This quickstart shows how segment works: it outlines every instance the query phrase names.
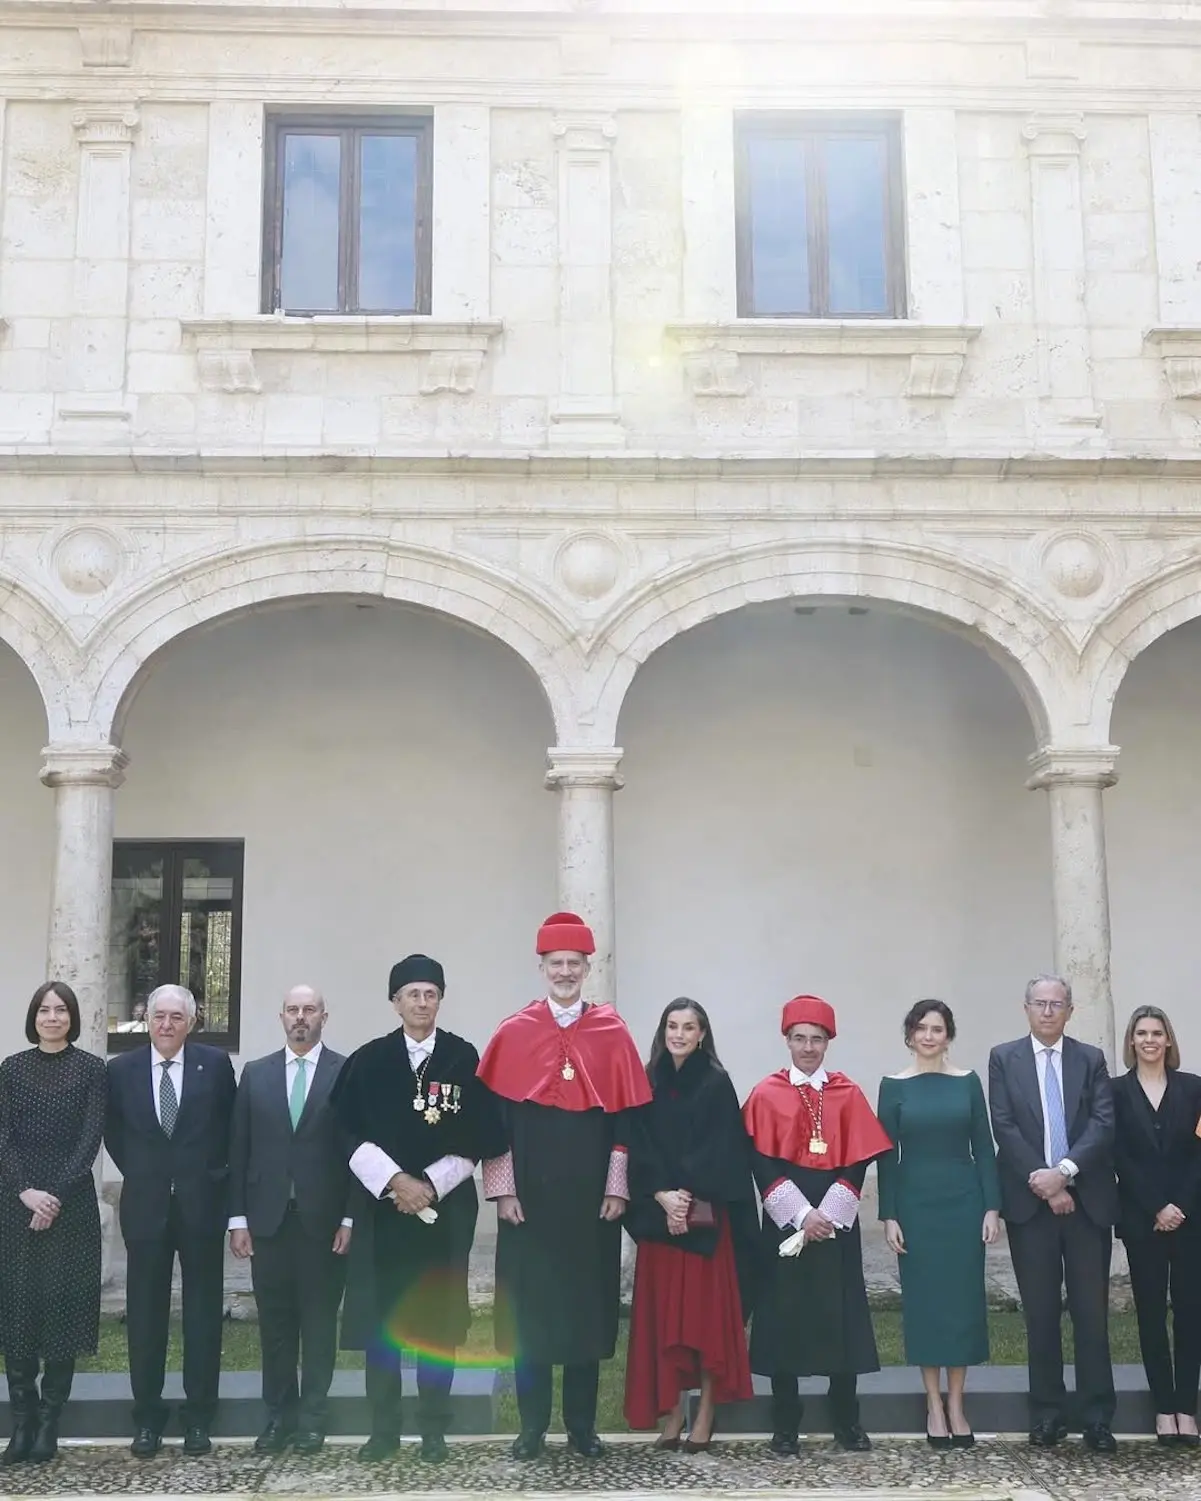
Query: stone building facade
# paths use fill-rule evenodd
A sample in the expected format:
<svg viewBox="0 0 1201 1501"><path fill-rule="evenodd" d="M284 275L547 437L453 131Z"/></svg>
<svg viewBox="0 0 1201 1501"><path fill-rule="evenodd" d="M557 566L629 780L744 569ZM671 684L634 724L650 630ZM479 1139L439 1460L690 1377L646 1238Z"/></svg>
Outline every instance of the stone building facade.
<svg viewBox="0 0 1201 1501"><path fill-rule="evenodd" d="M177 972L209 988L207 1025L244 1056L275 1046L278 997L300 979L322 986L345 1047L383 1027L387 965L415 947L447 962L449 1023L476 1038L534 992L533 930L556 904L586 913L599 934L595 995L616 998L643 1038L674 994L704 999L739 1085L777 1063L777 1005L802 988L830 995L844 1017L839 1060L867 1082L900 1063L899 1017L917 995L943 995L958 1007L966 1062L1018 1028L1024 979L1054 965L1075 981L1078 1033L1110 1046L1132 1004L1152 998L1177 1011L1194 1065L1201 1040L1196 1001L1201 617L1201 16L1168 0L750 0L736 8L695 0L363 0L362 5L0 0L0 933L3 1048L18 1046L25 1000L46 972L70 979L84 1000L90 1047L122 1046L148 984Z"/></svg>

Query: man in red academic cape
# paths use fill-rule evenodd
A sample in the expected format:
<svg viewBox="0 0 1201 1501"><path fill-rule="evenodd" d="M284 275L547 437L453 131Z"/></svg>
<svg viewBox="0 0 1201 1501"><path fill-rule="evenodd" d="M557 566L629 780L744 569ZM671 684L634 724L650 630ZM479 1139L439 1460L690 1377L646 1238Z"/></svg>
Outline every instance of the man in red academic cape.
<svg viewBox="0 0 1201 1501"><path fill-rule="evenodd" d="M833 1434L837 1445L852 1452L870 1449L870 1440L858 1422L857 1374L880 1369L865 1288L858 1216L860 1195L869 1163L892 1145L861 1091L845 1074L826 1071L823 1059L836 1031L834 1008L815 996L799 996L784 1006L781 1029L791 1054L791 1065L770 1075L755 1087L743 1108L743 1119L754 1148L754 1171L764 1210L762 1229L764 1270L753 1319L750 1352L752 1372L771 1377L773 1406L772 1454L782 1457L796 1456L802 1407L797 1384L800 1376L829 1375Z"/></svg>
<svg viewBox="0 0 1201 1501"><path fill-rule="evenodd" d="M563 1418L571 1450L591 1459L604 1452L595 1430L600 1361L613 1356L618 1326L622 1217L628 1200L626 1146L639 1109L652 1099L646 1073L627 1028L612 1006L586 1004L581 997L595 943L592 932L575 913L555 913L540 928L536 941L548 994L502 1022L480 1060L479 1077L497 1099L509 1150L483 1162L483 1192L497 1202L496 1341L498 1351L513 1355L521 1431L513 1447L514 1457L531 1460L541 1454L551 1415L553 1366L563 1366Z"/></svg>

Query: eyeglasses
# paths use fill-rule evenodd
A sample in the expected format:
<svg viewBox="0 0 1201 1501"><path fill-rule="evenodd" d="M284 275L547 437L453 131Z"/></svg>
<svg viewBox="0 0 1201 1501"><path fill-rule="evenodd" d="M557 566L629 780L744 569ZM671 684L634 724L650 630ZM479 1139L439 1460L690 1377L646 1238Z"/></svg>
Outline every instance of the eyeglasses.
<svg viewBox="0 0 1201 1501"><path fill-rule="evenodd" d="M1062 1000L1050 1001L1028 1000L1024 1003L1028 1009L1059 1014L1070 1009L1071 1003Z"/></svg>

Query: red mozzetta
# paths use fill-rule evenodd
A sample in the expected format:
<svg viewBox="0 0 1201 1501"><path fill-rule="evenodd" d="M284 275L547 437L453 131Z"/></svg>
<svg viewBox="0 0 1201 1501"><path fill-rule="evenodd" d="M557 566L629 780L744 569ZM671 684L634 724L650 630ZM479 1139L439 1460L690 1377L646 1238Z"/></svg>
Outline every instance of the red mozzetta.
<svg viewBox="0 0 1201 1501"><path fill-rule="evenodd" d="M626 1026L614 1008L608 1005L586 1006L577 1022L566 1028L558 1027L545 1000L537 1000L503 1021L482 1056L478 1073L483 1082L496 1094L513 1102L528 1102L572 1112L598 1108L609 1114L647 1104L653 1098L646 1071Z"/></svg>
<svg viewBox="0 0 1201 1501"><path fill-rule="evenodd" d="M829 1149L823 1154L812 1153L809 1146L814 1133L812 1117L798 1098L798 1087L791 1083L787 1068L766 1077L753 1089L743 1108L743 1121L756 1149L761 1155L820 1170L840 1168L875 1158L892 1145L858 1086L841 1072L829 1072L822 1093L822 1137ZM816 1094L806 1091L816 1106Z"/></svg>

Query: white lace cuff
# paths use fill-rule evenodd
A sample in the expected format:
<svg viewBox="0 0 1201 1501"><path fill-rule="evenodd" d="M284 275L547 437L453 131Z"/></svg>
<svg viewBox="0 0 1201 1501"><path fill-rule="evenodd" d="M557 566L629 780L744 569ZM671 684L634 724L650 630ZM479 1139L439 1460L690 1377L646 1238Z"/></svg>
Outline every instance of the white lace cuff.
<svg viewBox="0 0 1201 1501"><path fill-rule="evenodd" d="M839 1229L848 1230L854 1225L858 1215L860 1203L859 1196L851 1186L839 1179L827 1191L818 1207L820 1212Z"/></svg>
<svg viewBox="0 0 1201 1501"><path fill-rule="evenodd" d="M781 1178L774 1183L763 1197L763 1208L779 1229L800 1228L801 1223L812 1207L798 1187L787 1178Z"/></svg>
<svg viewBox="0 0 1201 1501"><path fill-rule="evenodd" d="M510 1150L502 1156L484 1160L482 1166L483 1191L486 1199L494 1200L504 1196L515 1196L517 1192L512 1154Z"/></svg>
<svg viewBox="0 0 1201 1501"><path fill-rule="evenodd" d="M629 1196L628 1179L628 1156L626 1148L619 1146L612 1148L605 1188L605 1196L618 1197L628 1200Z"/></svg>

